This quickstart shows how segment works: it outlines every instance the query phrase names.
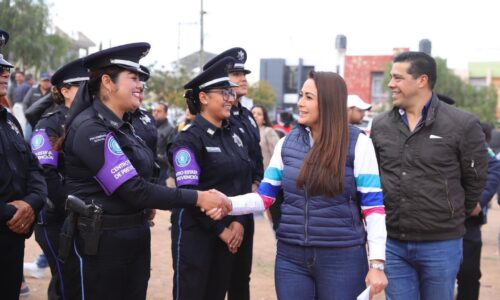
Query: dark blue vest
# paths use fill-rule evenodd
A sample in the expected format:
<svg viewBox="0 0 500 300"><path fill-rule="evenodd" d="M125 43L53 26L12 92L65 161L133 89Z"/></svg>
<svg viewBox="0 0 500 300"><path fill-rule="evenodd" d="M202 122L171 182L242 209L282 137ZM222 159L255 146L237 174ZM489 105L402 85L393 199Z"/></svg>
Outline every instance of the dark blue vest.
<svg viewBox="0 0 500 300"><path fill-rule="evenodd" d="M295 245L323 247L347 247L364 244L366 240L366 233L362 222L353 172L355 149L358 136L361 132L358 128L351 126L349 130L350 134L349 138L348 157L346 164L346 174L343 194L334 197L314 196L307 195L303 188L298 188L296 184L299 173L306 156L310 149L309 135L305 127L299 126L285 138L281 153L284 166L283 172L282 185L284 193L284 201L281 207L282 213L281 221L277 234L278 240Z"/></svg>

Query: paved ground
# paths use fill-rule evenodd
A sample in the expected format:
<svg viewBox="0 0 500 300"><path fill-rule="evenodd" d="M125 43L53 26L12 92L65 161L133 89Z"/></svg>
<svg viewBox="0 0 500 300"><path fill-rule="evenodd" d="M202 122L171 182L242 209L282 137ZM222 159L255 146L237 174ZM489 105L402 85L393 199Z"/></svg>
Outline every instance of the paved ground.
<svg viewBox="0 0 500 300"><path fill-rule="evenodd" d="M149 282L148 299L172 299L172 267L170 247L169 212L159 212L155 221L156 225L152 230L152 269L151 278ZM273 269L274 269L275 243L274 236L268 222L260 217L256 222L253 269L251 285L251 299L262 300L276 299L274 288ZM495 202L488 215L489 223L483 227L483 240L482 267L483 277L481 281L481 292L480 299L485 300L500 299L500 257L497 245L497 239L500 227L500 208ZM48 283L49 271L44 279L27 278L32 294L21 299L37 300L46 299L46 290ZM36 257L40 250L32 237L26 244L25 261L33 261ZM384 299L383 294L376 299Z"/></svg>

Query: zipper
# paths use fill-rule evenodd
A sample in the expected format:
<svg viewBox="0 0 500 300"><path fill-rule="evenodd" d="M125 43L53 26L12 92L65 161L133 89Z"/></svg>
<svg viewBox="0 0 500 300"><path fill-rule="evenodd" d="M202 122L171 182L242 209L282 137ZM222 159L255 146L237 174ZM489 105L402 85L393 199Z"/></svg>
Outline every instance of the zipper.
<svg viewBox="0 0 500 300"><path fill-rule="evenodd" d="M450 199L449 194L449 189L448 182L447 178L443 176L441 172L438 171L438 172L443 180L445 185L446 199L448 204L449 210L451 214L451 218L455 217L454 216L455 209Z"/></svg>
<svg viewBox="0 0 500 300"><path fill-rule="evenodd" d="M308 245L308 193L306 188L304 185L305 197L305 216L304 214L305 220L305 229L304 227L305 235L305 245Z"/></svg>
<svg viewBox="0 0 500 300"><path fill-rule="evenodd" d="M475 161L473 160L471 160L471 167L474 171L476 176L476 179L479 177L477 171L475 167Z"/></svg>

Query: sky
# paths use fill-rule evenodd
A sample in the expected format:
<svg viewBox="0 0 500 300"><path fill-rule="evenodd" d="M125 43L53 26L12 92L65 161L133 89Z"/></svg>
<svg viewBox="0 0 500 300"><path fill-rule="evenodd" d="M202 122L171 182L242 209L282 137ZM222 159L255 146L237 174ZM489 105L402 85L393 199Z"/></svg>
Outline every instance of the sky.
<svg viewBox="0 0 500 300"><path fill-rule="evenodd" d="M246 49L248 57L246 67L253 71L248 77L250 83L259 80L259 66L261 58L285 58L289 64L297 64L299 58L303 58L305 64L316 65L316 70L334 71L337 63L337 53L335 47L335 38L339 33L347 36L347 55L390 55L394 47L404 47L417 51L419 40L426 38L432 41L432 55L446 58L450 67L457 69L466 69L469 62L486 61L500 61L500 39L498 33L500 29L500 1L477 0L473 1L458 0L454 1L424 0L410 1L398 0L300 0L203 0L204 10L204 50L217 53L238 45ZM146 65L155 64L159 68L163 67L170 68L171 62L199 50L200 44L200 12L201 0L78 0L48 0L53 26L57 26L71 34L81 31L98 45L102 42L104 48L132 42L149 42L153 48L141 62Z"/></svg>

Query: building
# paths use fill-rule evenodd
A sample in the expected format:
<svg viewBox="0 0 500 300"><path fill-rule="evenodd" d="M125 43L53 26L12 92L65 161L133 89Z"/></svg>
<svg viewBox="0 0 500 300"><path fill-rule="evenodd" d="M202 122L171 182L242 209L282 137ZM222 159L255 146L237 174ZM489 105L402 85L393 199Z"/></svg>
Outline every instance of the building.
<svg viewBox="0 0 500 300"><path fill-rule="evenodd" d="M349 55L344 56L343 69L344 78L348 88L348 93L357 95L362 98L365 102L371 103L374 108L381 106L388 98L388 92L383 88L384 74L388 69L392 62L394 55L409 50L408 48L394 48L391 55L363 55L359 56Z"/></svg>
<svg viewBox="0 0 500 300"><path fill-rule="evenodd" d="M271 85L277 96L276 107L278 111L290 107L295 108L299 98L299 93L302 87L303 83L307 80L309 71L314 70L314 66L308 65L304 65L303 59L299 59L298 65L287 65L285 59L279 58L272 58L268 59L260 59L260 80L266 81Z"/></svg>

